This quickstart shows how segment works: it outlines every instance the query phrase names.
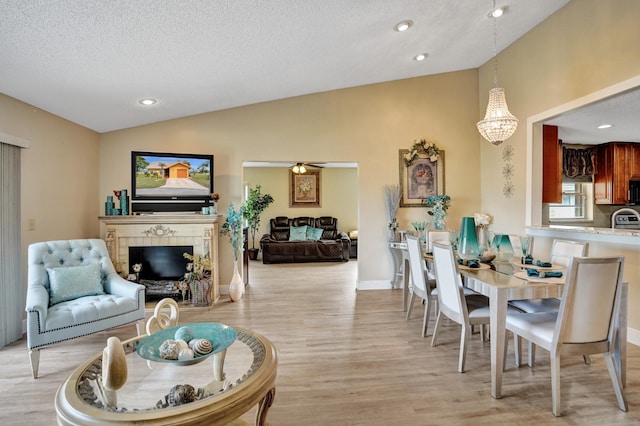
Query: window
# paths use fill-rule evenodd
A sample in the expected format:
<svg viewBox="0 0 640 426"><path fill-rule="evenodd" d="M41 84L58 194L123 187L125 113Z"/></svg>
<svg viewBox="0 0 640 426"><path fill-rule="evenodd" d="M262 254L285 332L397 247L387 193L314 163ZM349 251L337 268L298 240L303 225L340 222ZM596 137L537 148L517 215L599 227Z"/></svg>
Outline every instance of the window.
<svg viewBox="0 0 640 426"><path fill-rule="evenodd" d="M562 184L562 203L555 203L549 204L549 221L587 221L592 220L593 188L593 183L584 183L566 182Z"/></svg>

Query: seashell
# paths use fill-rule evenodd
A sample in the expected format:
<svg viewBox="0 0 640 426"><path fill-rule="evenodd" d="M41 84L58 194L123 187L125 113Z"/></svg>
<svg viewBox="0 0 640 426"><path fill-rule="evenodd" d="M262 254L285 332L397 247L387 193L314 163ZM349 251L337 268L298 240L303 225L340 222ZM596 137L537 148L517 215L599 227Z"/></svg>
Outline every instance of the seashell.
<svg viewBox="0 0 640 426"><path fill-rule="evenodd" d="M178 345L180 350L185 349L189 349L189 346L187 342L183 340L176 340L176 341Z"/></svg>
<svg viewBox="0 0 640 426"><path fill-rule="evenodd" d="M190 341L190 346L196 356L208 354L212 351L212 345L210 341L206 339L193 339L192 344Z"/></svg>
<svg viewBox="0 0 640 426"><path fill-rule="evenodd" d="M196 399L196 393L194 387L190 385L186 384L187 385L177 385L171 388L167 396L167 401L170 406L175 406L184 404L192 402Z"/></svg>
<svg viewBox="0 0 640 426"><path fill-rule="evenodd" d="M187 326L183 326L176 330L176 331L174 336L175 340L182 340L186 342L188 342L194 338L194 334L192 329Z"/></svg>
<svg viewBox="0 0 640 426"><path fill-rule="evenodd" d="M160 346L158 350L161 357L165 359L175 360L178 359L178 355L180 350L180 345L177 340L168 339L163 342Z"/></svg>
<svg viewBox="0 0 640 426"><path fill-rule="evenodd" d="M178 360L189 360L194 358L194 352L193 350L189 348L184 348L186 349L181 349L178 355Z"/></svg>

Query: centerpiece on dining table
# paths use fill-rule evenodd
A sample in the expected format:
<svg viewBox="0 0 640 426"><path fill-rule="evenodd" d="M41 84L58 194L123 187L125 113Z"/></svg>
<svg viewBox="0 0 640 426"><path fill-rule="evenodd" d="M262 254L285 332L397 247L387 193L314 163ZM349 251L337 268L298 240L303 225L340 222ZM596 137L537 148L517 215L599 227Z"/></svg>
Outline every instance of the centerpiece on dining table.
<svg viewBox="0 0 640 426"><path fill-rule="evenodd" d="M480 249L478 242L475 225L475 221L473 217L462 217L458 247L458 255L461 261L460 263L466 266L475 266L475 262L479 264Z"/></svg>
<svg viewBox="0 0 640 426"><path fill-rule="evenodd" d="M488 235L488 229L493 220L492 216L486 213L474 213L474 221L476 229L477 239L480 253L479 256L480 260L484 263L488 263L496 258L496 254L491 249L491 244Z"/></svg>

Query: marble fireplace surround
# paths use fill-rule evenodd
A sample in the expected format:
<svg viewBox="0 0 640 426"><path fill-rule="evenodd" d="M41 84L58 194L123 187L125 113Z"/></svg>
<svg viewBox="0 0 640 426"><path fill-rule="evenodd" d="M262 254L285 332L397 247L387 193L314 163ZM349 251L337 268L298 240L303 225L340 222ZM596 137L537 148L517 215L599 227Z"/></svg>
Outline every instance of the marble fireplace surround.
<svg viewBox="0 0 640 426"><path fill-rule="evenodd" d="M218 238L222 215L176 214L149 214L147 215L115 216L103 216L99 218L102 238L106 243L111 259L117 271L130 272L129 258L129 246L193 246L194 255L204 256L208 253L212 262L212 278L211 299L214 304L218 302L220 297L218 266Z"/></svg>

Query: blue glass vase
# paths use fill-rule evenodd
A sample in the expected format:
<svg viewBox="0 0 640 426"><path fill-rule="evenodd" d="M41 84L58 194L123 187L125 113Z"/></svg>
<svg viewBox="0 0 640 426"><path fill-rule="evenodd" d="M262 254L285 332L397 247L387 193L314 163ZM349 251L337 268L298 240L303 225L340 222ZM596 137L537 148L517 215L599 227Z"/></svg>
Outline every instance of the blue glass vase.
<svg viewBox="0 0 640 426"><path fill-rule="evenodd" d="M474 217L463 217L460 229L460 233L458 247L458 253L459 257L466 260L475 259L479 258L480 252L476 232Z"/></svg>

